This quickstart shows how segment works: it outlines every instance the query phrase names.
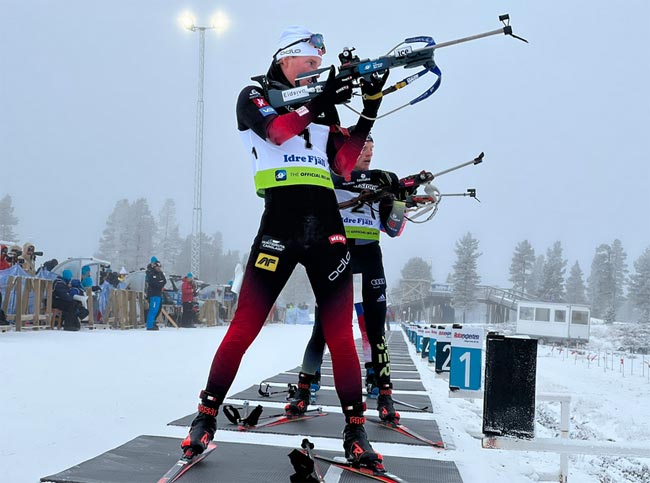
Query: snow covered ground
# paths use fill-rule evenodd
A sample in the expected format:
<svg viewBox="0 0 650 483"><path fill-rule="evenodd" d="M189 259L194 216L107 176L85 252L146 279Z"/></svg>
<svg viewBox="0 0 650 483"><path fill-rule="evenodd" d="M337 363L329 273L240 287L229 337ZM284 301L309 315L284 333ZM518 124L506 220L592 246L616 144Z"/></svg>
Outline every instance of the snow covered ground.
<svg viewBox="0 0 650 483"><path fill-rule="evenodd" d="M167 422L192 412L196 405L198 392L203 387L214 351L226 331L224 327L179 330L167 328L158 332L105 330L73 332L53 331L0 333L0 481L14 483L36 483L40 477L55 473L124 443L142 433L182 437L186 429L166 426ZM569 392L572 396L571 437L650 444L650 380L642 358L636 359L633 366L626 362L624 376L620 371L620 358L614 357L614 368L604 369L606 329L600 328L593 347L601 347L600 359L594 357L597 353L565 353L545 346L539 348L537 392ZM448 399L446 381L435 377L418 355L415 360L422 374L423 383L431 395L434 413L444 435L456 448L435 455L432 449L401 445L375 444L381 453L420 457L437 457L456 461L465 482L537 482L540 474L559 470L559 456L554 454L512 452L481 449L480 442L468 434L481 429L482 400ZM246 355L232 389L233 393L298 364L312 327L291 325L272 325L265 328ZM650 482L650 460L615 457L576 456L570 459L570 482ZM538 407L537 436L556 437L559 420L559 403L540 403ZM254 441L264 444L295 442L295 438L257 435ZM244 440L252 435L222 431L217 434L218 441ZM340 449L340 443L314 440L322 449Z"/></svg>

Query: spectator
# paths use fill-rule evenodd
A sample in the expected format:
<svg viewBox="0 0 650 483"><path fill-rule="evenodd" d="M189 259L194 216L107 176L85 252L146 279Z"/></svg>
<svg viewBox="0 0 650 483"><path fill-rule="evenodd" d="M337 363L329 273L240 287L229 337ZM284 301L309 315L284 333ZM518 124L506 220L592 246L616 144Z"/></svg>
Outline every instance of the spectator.
<svg viewBox="0 0 650 483"><path fill-rule="evenodd" d="M190 271L186 276L182 278L181 296L182 308L182 314L181 327L190 328L196 327L195 325L194 298L196 294L197 290L196 284L193 278L193 275Z"/></svg>
<svg viewBox="0 0 650 483"><path fill-rule="evenodd" d="M8 251L8 247L5 245L0 245L0 270L4 270L9 268L12 266L11 265L7 259Z"/></svg>
<svg viewBox="0 0 650 483"><path fill-rule="evenodd" d="M31 243L25 243L22 252L22 257L26 260L22 263L22 267L29 275L35 275L36 271L36 255L42 255L42 252L35 252L35 246Z"/></svg>
<svg viewBox="0 0 650 483"><path fill-rule="evenodd" d="M149 313L148 311L146 330L159 330L159 328L155 322L161 308L162 293L166 280L165 276L162 270L161 264L155 256L151 258L151 262L147 268L146 277L146 287L147 285L146 295L149 300Z"/></svg>
<svg viewBox="0 0 650 483"><path fill-rule="evenodd" d="M12 266L18 263L18 258L21 256L22 252L21 247L17 245L12 245L8 247L8 252L6 256L6 259L10 266Z"/></svg>
<svg viewBox="0 0 650 483"><path fill-rule="evenodd" d="M42 267L43 269L49 271L47 272L52 272L52 271L59 263L57 259L52 259L45 262Z"/></svg>
<svg viewBox="0 0 650 483"><path fill-rule="evenodd" d="M62 311L63 327L65 331L76 331L80 330L80 323L76 313L75 301L70 293L70 285L72 278L72 272L66 269L55 280L53 285L52 302L52 307Z"/></svg>
<svg viewBox="0 0 650 483"><path fill-rule="evenodd" d="M117 272L113 272L108 269L104 281L101 285L101 291L98 298L99 313L98 320L102 320L106 323L109 322L105 319L106 313L106 308L107 308L111 290L118 288L119 281Z"/></svg>
<svg viewBox="0 0 650 483"><path fill-rule="evenodd" d="M87 297L83 286L81 281L77 279L73 279L70 284L71 286L70 290L70 294L75 302L74 307L75 305L76 314L79 319L84 322L88 320L89 312L87 308Z"/></svg>
<svg viewBox="0 0 650 483"><path fill-rule="evenodd" d="M86 265L85 265L81 267L81 287L84 289L88 287L92 287L93 285L93 280L91 274L90 266Z"/></svg>

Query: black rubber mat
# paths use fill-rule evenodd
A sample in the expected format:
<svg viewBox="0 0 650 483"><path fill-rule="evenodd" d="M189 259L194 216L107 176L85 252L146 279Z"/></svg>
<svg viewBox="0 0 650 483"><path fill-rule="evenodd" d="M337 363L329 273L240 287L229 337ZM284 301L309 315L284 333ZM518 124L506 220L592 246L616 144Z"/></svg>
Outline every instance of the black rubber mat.
<svg viewBox="0 0 650 483"><path fill-rule="evenodd" d="M180 439L154 436L139 436L123 445L54 475L42 478L40 482L71 483L151 483L157 481L176 461L180 455ZM180 481L184 483L250 483L255 482L286 483L294 471L287 456L293 448L237 443L217 443L218 447L214 452L183 475ZM385 456L384 461L386 468L410 483L463 483L457 468L453 462L428 459L416 459ZM360 483L371 481L364 477L346 473L338 479L339 483ZM319 451L316 447L316 452L328 457L343 455L330 451ZM324 474L328 469L327 464L318 463ZM296 447L302 438L296 436Z"/></svg>
<svg viewBox="0 0 650 483"><path fill-rule="evenodd" d="M344 416L339 413L331 413L326 415L306 420L301 420L265 428L251 428L248 432L255 432L277 434L294 434L307 435L311 437L327 437L339 439L344 426ZM366 422L366 429L370 441L419 445L427 446L427 444L371 422ZM441 441L442 439L437 423L432 420L418 420L401 417L401 423L421 435L433 441ZM219 430L240 431L236 425L230 423L226 417L221 412L217 420ZM167 424L173 426L189 427L196 414L191 414ZM283 412L277 408L265 407L261 416L274 415ZM369 419L377 420L377 412L369 411L365 414ZM244 412L240 405L238 409L243 417Z"/></svg>
<svg viewBox="0 0 650 483"><path fill-rule="evenodd" d="M396 363L391 361L391 367L393 370L410 371L417 371L417 368L413 362L411 361L407 363ZM327 368L331 369L332 367L331 361L324 361L321 368ZM363 371L363 366L362 369Z"/></svg>
<svg viewBox="0 0 650 483"><path fill-rule="evenodd" d="M254 401L258 404L270 401L275 402L286 402L285 394L277 394L267 398L260 396L258 392L259 386L255 385L248 388L238 393L229 396L230 399ZM431 403L429 397L425 394L408 394L394 393L392 398L396 401L401 401L419 407L428 406L427 412L431 412ZM332 406L339 406L340 402L334 390L321 389L317 394L317 400L315 405ZM376 399L370 398L366 398L366 402L368 409L376 409ZM395 408L399 411L411 411L411 409L397 403Z"/></svg>
<svg viewBox="0 0 650 483"><path fill-rule="evenodd" d="M391 370L391 378L402 379L410 379L419 380L420 376L419 372L415 371L401 371ZM332 369L327 367L323 367L321 371L322 375L333 375ZM302 368L299 366L288 370L285 372L291 373L298 374L301 369Z"/></svg>
<svg viewBox="0 0 650 483"><path fill-rule="evenodd" d="M412 391L425 391L425 388L420 380L397 380L393 379L392 381L395 390ZM266 379L264 382L270 382L278 384L283 383L287 383L297 384L298 380L297 374L293 373L282 373ZM323 375L321 378L321 385L327 387L334 387L334 381L333 376Z"/></svg>

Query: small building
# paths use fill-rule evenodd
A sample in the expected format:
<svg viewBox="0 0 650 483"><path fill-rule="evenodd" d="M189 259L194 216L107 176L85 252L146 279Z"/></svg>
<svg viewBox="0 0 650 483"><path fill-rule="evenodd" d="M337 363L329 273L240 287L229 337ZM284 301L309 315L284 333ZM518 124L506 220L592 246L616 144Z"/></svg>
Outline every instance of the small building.
<svg viewBox="0 0 650 483"><path fill-rule="evenodd" d="M557 341L588 342L590 333L590 310L589 306L571 304L528 301L519 301L517 309L517 321L516 330L517 334L528 335L539 339L541 343L545 341Z"/></svg>

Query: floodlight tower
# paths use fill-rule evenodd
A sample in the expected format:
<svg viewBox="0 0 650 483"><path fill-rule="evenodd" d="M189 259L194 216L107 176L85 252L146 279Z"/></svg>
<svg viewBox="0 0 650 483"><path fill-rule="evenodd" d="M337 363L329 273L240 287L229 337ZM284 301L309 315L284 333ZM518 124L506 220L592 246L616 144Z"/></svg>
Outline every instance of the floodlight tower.
<svg viewBox="0 0 650 483"><path fill-rule="evenodd" d="M204 103L203 99L204 73L205 30L214 30L218 33L224 32L228 25L228 19L222 12L218 12L213 18L210 26L196 26L194 17L189 13L184 13L181 17L182 26L190 31L199 33L199 57L198 88L196 120L195 160L194 179L194 192L192 226L191 253L191 270L195 278L200 278L202 219L202 181L203 147Z"/></svg>

